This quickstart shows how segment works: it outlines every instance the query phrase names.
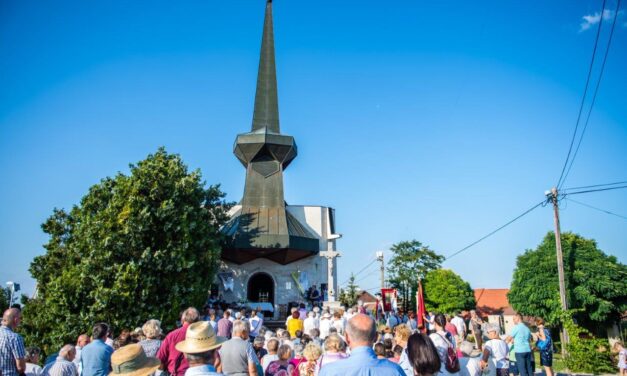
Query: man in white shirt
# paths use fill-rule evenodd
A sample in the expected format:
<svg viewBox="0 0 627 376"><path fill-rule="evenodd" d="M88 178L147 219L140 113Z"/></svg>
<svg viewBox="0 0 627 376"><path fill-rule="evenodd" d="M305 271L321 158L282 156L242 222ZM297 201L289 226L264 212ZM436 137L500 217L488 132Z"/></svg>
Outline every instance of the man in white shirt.
<svg viewBox="0 0 627 376"><path fill-rule="evenodd" d="M320 328L320 338L323 340L327 338L329 334L329 331L332 325L332 323L330 319L331 317L329 313L325 312L322 316L320 323L319 330Z"/></svg>
<svg viewBox="0 0 627 376"><path fill-rule="evenodd" d="M262 328L263 324L263 317L261 312L257 313L257 311L256 310L252 310L250 315L250 319L248 319L248 320L250 327L250 333L249 335L252 341L259 335L259 330Z"/></svg>
<svg viewBox="0 0 627 376"><path fill-rule="evenodd" d="M308 312L308 317L304 320L303 325L304 326L303 330L305 334L310 335L311 330L319 328L320 325L318 320L315 317L315 315L313 311L309 311L311 312Z"/></svg>
<svg viewBox="0 0 627 376"><path fill-rule="evenodd" d="M456 327L458 334L458 335L462 341L466 338L466 331L467 331L465 322L463 318L461 316L461 312L457 312L457 314L452 318L450 322Z"/></svg>
<svg viewBox="0 0 627 376"><path fill-rule="evenodd" d="M459 358L460 364L460 376L480 376L482 373L482 369L480 361L476 356L473 356L474 347L473 344L467 341L461 343L460 347L463 357Z"/></svg>

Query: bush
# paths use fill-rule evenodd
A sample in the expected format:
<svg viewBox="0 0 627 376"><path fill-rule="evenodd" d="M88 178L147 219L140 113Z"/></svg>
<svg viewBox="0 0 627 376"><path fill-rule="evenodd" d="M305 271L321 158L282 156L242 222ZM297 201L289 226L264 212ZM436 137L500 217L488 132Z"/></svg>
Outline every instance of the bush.
<svg viewBox="0 0 627 376"><path fill-rule="evenodd" d="M562 322L568 333L571 342L567 346L567 355L565 359L566 367L573 372L578 372L598 374L605 373L615 373L616 369L612 360L609 341L605 339L596 338L588 331L575 324L572 318L572 311L562 314Z"/></svg>

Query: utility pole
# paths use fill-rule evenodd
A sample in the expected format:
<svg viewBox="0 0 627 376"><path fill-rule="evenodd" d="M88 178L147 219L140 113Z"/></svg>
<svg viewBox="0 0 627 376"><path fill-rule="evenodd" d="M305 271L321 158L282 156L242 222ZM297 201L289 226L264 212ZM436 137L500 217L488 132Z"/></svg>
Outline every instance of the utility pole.
<svg viewBox="0 0 627 376"><path fill-rule="evenodd" d="M381 264L380 269L381 289L385 288L385 278L384 274L385 272L384 255L383 251L379 251L376 253L377 259Z"/></svg>
<svg viewBox="0 0 627 376"><path fill-rule="evenodd" d="M554 212L555 235L557 263L559 284L559 288L561 304L563 310L568 311L568 303L566 293L562 248L559 216L558 195L558 191L556 187L553 187L550 192L550 198L553 204ZM566 355L566 346L569 342L568 334L565 328L563 326L562 335L562 356Z"/></svg>

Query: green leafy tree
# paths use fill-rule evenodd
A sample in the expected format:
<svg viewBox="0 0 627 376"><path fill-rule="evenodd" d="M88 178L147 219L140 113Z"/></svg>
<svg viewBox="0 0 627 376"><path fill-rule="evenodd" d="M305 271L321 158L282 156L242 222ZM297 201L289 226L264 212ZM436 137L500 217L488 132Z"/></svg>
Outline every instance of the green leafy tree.
<svg viewBox="0 0 627 376"><path fill-rule="evenodd" d="M108 177L90 188L79 204L69 212L57 208L41 227L49 237L44 255L36 257L29 270L38 283L38 298L28 300L24 312L23 330L28 342L49 349L57 349L61 344L73 342L80 333L87 332L94 323L102 321L109 323L115 328L133 328L152 318L161 319L165 328L172 327L182 307L201 305L206 297L207 288L212 283L219 261L222 238L219 229L227 219L228 204L223 201L224 195L216 185L206 188L198 170L190 173L178 155L169 154L162 148L135 165L130 165L130 175L119 173L113 178Z"/></svg>
<svg viewBox="0 0 627 376"><path fill-rule="evenodd" d="M576 324L573 319L573 314L580 310L570 310L561 314L561 320L569 335L570 341L567 347L567 354L565 360L566 367L573 372L595 374L615 374L616 370L611 354L609 341L605 338L597 338L590 332Z"/></svg>
<svg viewBox="0 0 627 376"><path fill-rule="evenodd" d="M359 287L355 283L355 278L352 273L349 279L348 284L345 289L341 289L339 299L341 303L347 307L352 307L356 305L358 301L359 297Z"/></svg>
<svg viewBox="0 0 627 376"><path fill-rule="evenodd" d="M404 241L394 244L391 248L393 255L390 260L387 267L388 275L388 280L392 286L398 290L399 294L403 301L403 307L406 311L409 306L415 306L415 293L419 279L423 279L429 271L438 269L444 260L443 256L438 254L417 240Z"/></svg>
<svg viewBox="0 0 627 376"><path fill-rule="evenodd" d="M445 313L454 313L458 311L474 309L476 305L474 293L469 283L465 281L458 275L451 270L445 269L437 269L428 272L423 283L426 308L430 311Z"/></svg>
<svg viewBox="0 0 627 376"><path fill-rule="evenodd" d="M1 289L0 287L0 312L4 312L10 305L9 303L10 299L10 290L11 289L2 287Z"/></svg>
<svg viewBox="0 0 627 376"><path fill-rule="evenodd" d="M615 256L609 256L599 249L595 241L567 231L561 235L567 296L570 308L579 310L575 317L578 324L590 329L603 327L609 323L616 322L627 309L627 267L616 260ZM539 246L534 250L528 250L518 257L508 298L510 303L515 310L527 315L542 317L548 322L559 323L561 315L554 233L550 231Z"/></svg>

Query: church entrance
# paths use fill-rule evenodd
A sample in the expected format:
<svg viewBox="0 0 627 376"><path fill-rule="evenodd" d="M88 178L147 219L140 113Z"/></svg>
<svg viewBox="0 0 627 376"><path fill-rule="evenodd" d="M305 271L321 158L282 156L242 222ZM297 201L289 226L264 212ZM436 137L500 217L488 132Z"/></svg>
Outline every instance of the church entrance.
<svg viewBox="0 0 627 376"><path fill-rule="evenodd" d="M266 273L260 272L255 274L248 280L247 289L247 298L249 302L266 302L274 305L274 282L271 276Z"/></svg>

